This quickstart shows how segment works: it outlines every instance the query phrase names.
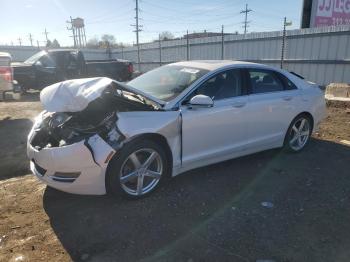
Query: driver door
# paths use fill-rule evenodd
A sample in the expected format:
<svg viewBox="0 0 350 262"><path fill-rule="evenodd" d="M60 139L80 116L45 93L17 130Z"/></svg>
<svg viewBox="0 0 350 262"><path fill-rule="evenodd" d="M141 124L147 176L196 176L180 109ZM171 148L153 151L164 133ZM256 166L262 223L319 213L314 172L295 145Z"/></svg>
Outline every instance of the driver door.
<svg viewBox="0 0 350 262"><path fill-rule="evenodd" d="M56 64L54 60L48 55L44 55L35 63L36 73L36 80L38 88L42 88L52 84L56 82Z"/></svg>
<svg viewBox="0 0 350 262"><path fill-rule="evenodd" d="M213 163L227 159L229 159L238 154L245 149L245 144L248 139L246 127L247 127L247 120L244 116L248 99L246 89L244 88L241 70L237 69L232 69L217 74L199 86L185 101L181 107L182 119L182 164L194 168L203 165L203 160L208 164ZM199 94L205 95L212 98L214 102L213 107L194 107L189 105L188 102L192 97Z"/></svg>

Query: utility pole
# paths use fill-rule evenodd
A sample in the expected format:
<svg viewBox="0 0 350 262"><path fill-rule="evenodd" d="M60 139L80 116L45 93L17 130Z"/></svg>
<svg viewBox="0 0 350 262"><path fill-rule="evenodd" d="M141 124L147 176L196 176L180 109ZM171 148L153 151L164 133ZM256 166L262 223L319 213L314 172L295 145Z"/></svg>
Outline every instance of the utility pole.
<svg viewBox="0 0 350 262"><path fill-rule="evenodd" d="M48 41L48 37L49 31L48 33L45 27L45 31L42 33L45 34L46 40L46 44Z"/></svg>
<svg viewBox="0 0 350 262"><path fill-rule="evenodd" d="M190 57L189 48L190 48L189 43L189 34L187 29L186 36L186 57L187 61L188 61Z"/></svg>
<svg viewBox="0 0 350 262"><path fill-rule="evenodd" d="M75 48L77 45L76 34L74 26L73 28L73 23L71 15L70 17L70 21L66 21L66 23L70 24L70 27L67 27L67 30L72 31L73 34L74 35L69 37L73 37L74 45Z"/></svg>
<svg viewBox="0 0 350 262"><path fill-rule="evenodd" d="M22 46L22 39L20 37L16 40L18 40L20 46Z"/></svg>
<svg viewBox="0 0 350 262"><path fill-rule="evenodd" d="M280 66L281 70L283 68L285 52L286 38L286 28L287 26L291 26L292 24L292 22L287 22L287 18L285 16L284 18L283 29L282 42L282 46L281 57Z"/></svg>
<svg viewBox="0 0 350 262"><path fill-rule="evenodd" d="M139 32L141 31L143 31L139 28L143 26L139 25L139 0L135 0L136 4L135 11L135 25L130 25L136 28L134 29L136 30L132 31L136 33L136 39L137 51L138 69L140 72L140 61L141 61L140 57L140 53L139 36Z"/></svg>
<svg viewBox="0 0 350 262"><path fill-rule="evenodd" d="M222 25L221 36L222 40L221 38L221 59L224 60L224 25Z"/></svg>
<svg viewBox="0 0 350 262"><path fill-rule="evenodd" d="M29 37L29 38L31 46L33 46L33 42L32 35L30 32Z"/></svg>
<svg viewBox="0 0 350 262"><path fill-rule="evenodd" d="M37 39L37 46L39 50L40 48L39 41Z"/></svg>
<svg viewBox="0 0 350 262"><path fill-rule="evenodd" d="M246 4L246 6L245 10L243 10L239 13L244 13L245 15L245 21L243 22L244 26L243 25L244 29L244 35L246 35L247 31L248 23L249 23L251 22L247 20L248 18L248 13L252 11L251 9L248 9L248 4Z"/></svg>
<svg viewBox="0 0 350 262"><path fill-rule="evenodd" d="M159 63L161 67L162 65L162 51L161 40L161 36L159 33Z"/></svg>
<svg viewBox="0 0 350 262"><path fill-rule="evenodd" d="M121 49L122 59L124 59L124 46L125 45L121 44Z"/></svg>

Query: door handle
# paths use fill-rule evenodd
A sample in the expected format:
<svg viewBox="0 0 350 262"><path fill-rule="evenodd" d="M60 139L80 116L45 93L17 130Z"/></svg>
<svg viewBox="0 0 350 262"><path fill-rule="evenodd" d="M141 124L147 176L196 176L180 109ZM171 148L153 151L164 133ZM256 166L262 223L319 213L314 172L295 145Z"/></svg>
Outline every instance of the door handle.
<svg viewBox="0 0 350 262"><path fill-rule="evenodd" d="M232 107L239 108L243 107L247 104L244 102L235 102L237 103L233 103L232 106Z"/></svg>
<svg viewBox="0 0 350 262"><path fill-rule="evenodd" d="M288 101L292 100L293 97L291 96L286 96L282 98L284 99L282 100Z"/></svg>

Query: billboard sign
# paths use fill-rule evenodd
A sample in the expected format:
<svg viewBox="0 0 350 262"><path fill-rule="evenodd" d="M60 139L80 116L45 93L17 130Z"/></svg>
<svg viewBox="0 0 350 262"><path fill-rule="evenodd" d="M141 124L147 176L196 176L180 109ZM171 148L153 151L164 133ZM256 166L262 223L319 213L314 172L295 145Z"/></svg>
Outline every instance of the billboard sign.
<svg viewBox="0 0 350 262"><path fill-rule="evenodd" d="M314 17L313 22L314 27L328 26L345 25L350 25L350 0L315 0L314 2L316 9L313 8L314 14L312 17Z"/></svg>

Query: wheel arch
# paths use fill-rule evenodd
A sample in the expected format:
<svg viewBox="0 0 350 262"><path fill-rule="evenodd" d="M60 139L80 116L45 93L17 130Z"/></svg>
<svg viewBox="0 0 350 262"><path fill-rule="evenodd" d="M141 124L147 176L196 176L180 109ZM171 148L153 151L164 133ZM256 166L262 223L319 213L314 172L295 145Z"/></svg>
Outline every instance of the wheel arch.
<svg viewBox="0 0 350 262"><path fill-rule="evenodd" d="M158 133L143 133L145 134L138 135L133 139L130 141L134 141L137 139L143 140L146 139L150 140L156 143L159 143L165 151L168 162L170 165L170 169L173 165L173 157L171 149L165 136L162 135Z"/></svg>
<svg viewBox="0 0 350 262"><path fill-rule="evenodd" d="M137 142L139 140L150 140L160 145L164 150L165 151L169 166L169 170L172 170L173 164L173 155L171 149L167 140L166 137L158 133L145 133L137 135L136 135L127 139L129 140L123 146L120 150L123 150L123 147L127 144L132 142L133 143Z"/></svg>
<svg viewBox="0 0 350 262"><path fill-rule="evenodd" d="M165 176L163 180L171 177L172 172L172 168L173 158L171 149L166 139L163 135L156 133L144 133L130 137L125 141L123 145L119 150L122 152L126 145L134 146L138 143L147 140L152 142L156 144L161 147L164 151L166 160L166 167ZM108 163L105 174L105 186L107 194L113 194L113 190L110 183L111 175L111 171L114 166L116 162L112 160L117 160L119 154L117 152Z"/></svg>
<svg viewBox="0 0 350 262"><path fill-rule="evenodd" d="M308 111L305 111L301 112L297 115L291 120L289 125L285 133L285 135L283 143L284 144L286 143L286 139L288 135L288 131L290 127L294 121L294 120L303 115L308 116L306 117L310 118L311 122L311 133L312 133L314 125L314 119L313 115L309 112Z"/></svg>
<svg viewBox="0 0 350 262"><path fill-rule="evenodd" d="M296 118L301 116L304 115L310 118L311 122L311 132L313 131L314 123L314 119L313 115L309 112L308 111L304 111L300 113L295 117L293 119L291 122L292 123Z"/></svg>

